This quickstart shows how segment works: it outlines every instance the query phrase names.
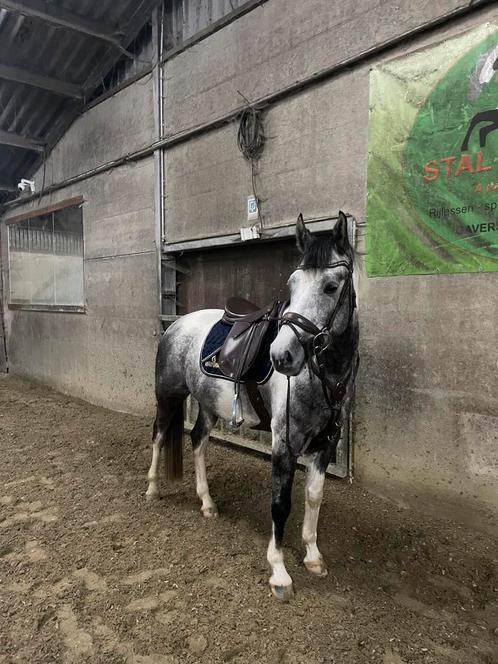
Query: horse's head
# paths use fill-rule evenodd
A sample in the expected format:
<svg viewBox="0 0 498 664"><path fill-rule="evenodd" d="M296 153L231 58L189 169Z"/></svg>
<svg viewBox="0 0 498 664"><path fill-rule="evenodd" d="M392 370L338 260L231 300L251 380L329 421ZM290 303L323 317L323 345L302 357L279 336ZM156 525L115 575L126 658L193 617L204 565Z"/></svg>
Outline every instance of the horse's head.
<svg viewBox="0 0 498 664"><path fill-rule="evenodd" d="M306 228L301 213L297 221L296 230L297 245L302 257L299 267L293 272L288 281L290 300L284 316L284 322L271 347L271 359L276 370L288 376L297 375L302 369L306 359L306 349L319 331L331 337L344 333L350 322L354 305L354 294L352 276L354 253L348 239L347 226L347 218L343 212L339 212L338 221L330 234L318 236L314 235Z"/></svg>

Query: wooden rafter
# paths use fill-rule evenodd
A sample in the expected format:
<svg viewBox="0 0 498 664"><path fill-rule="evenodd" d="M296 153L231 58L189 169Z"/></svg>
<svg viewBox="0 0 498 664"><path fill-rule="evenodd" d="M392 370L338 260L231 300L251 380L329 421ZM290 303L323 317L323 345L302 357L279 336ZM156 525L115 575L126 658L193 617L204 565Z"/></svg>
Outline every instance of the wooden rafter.
<svg viewBox="0 0 498 664"><path fill-rule="evenodd" d="M8 131L0 130L0 144L13 146L29 150L42 152L45 148L44 142L34 138L23 136L23 135Z"/></svg>
<svg viewBox="0 0 498 664"><path fill-rule="evenodd" d="M27 69L8 65L0 64L0 79L9 80L47 90L59 95L76 99L83 99L83 92L78 86L55 78L43 75Z"/></svg>
<svg viewBox="0 0 498 664"><path fill-rule="evenodd" d="M0 182L0 192L15 193L19 193L19 191L17 187L13 184L6 183L4 182Z"/></svg>
<svg viewBox="0 0 498 664"><path fill-rule="evenodd" d="M122 43L122 35L116 26L99 21L95 21L55 4L49 3L43 0L0 0L0 6L9 11L20 13L23 15L37 18L49 23L87 35L112 44L122 51L126 52Z"/></svg>

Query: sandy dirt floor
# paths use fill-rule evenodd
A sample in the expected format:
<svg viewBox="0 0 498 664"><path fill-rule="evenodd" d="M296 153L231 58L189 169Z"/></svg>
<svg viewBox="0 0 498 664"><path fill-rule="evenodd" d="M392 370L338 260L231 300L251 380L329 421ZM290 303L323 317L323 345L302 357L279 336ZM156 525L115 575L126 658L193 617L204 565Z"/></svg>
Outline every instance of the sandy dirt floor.
<svg viewBox="0 0 498 664"><path fill-rule="evenodd" d="M303 508L303 472L297 472L293 514L286 532L286 559L295 583L295 601L281 606L269 594L265 556L269 528L270 468L267 460L215 445L210 448L209 466L212 494L221 512L218 521L202 518L195 493L190 445L186 445L185 481L163 489L163 499L150 504L145 501L151 421L100 409L10 376L0 380L0 662L77 662L163 664L182 662L366 663L489 664L498 662L498 586L496 541L447 522L440 522L393 507L344 482L327 480L318 536L331 573L324 579L311 578L302 565L300 530Z"/></svg>

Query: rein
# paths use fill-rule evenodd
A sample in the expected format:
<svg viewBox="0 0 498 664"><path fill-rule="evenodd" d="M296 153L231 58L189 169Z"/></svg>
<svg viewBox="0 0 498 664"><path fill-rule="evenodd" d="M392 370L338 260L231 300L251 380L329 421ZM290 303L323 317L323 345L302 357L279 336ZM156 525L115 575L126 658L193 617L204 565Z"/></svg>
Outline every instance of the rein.
<svg viewBox="0 0 498 664"><path fill-rule="evenodd" d="M300 314L288 311L279 317L280 325L288 325L292 330L304 351L310 377L314 374L319 378L326 403L331 411L331 416L325 428L318 436L326 435L329 442L333 442L343 423L339 416L347 391L349 379L355 380L359 362L359 357L357 353L355 363L341 381L334 384L327 378L326 363L326 353L332 342L332 326L347 297L349 297L349 313L347 326L348 328L356 307L356 298L352 281L353 267L349 261L342 260L323 266L327 268L347 267L348 272L337 301L326 323L321 329L308 319ZM287 380L286 421L286 444L289 448L290 392L290 375ZM312 441L310 439L299 454L304 454ZM305 334L312 335L306 339ZM296 269L306 269L300 266Z"/></svg>

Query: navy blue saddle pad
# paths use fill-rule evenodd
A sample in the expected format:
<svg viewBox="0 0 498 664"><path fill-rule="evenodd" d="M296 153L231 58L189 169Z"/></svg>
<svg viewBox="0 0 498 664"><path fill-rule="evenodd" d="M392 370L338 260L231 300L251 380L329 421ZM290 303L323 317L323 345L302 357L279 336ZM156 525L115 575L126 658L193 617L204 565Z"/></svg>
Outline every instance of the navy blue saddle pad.
<svg viewBox="0 0 498 664"><path fill-rule="evenodd" d="M218 354L232 326L221 320L214 324L207 336L203 344L200 357L200 367L204 374L214 377L221 378L227 380L232 380L223 374L219 368L218 363ZM256 381L260 385L268 380L273 370L270 357L270 346L278 332L278 321L272 321L261 346L260 352L255 363L242 382Z"/></svg>

